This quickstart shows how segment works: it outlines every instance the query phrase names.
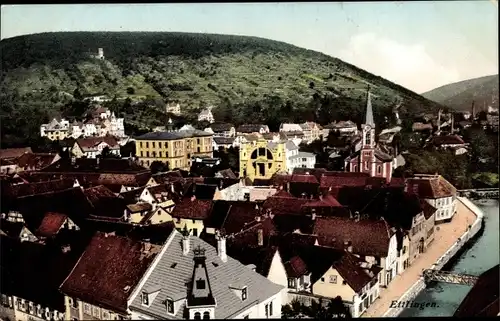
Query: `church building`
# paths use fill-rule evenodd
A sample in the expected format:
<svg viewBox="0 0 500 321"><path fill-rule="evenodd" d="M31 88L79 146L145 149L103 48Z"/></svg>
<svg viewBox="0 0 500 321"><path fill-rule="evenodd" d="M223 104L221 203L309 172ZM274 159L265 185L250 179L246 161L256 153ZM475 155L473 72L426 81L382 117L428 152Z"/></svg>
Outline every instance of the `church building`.
<svg viewBox="0 0 500 321"><path fill-rule="evenodd" d="M391 180L393 168L394 158L390 155L380 149L378 145L375 141L375 125L371 101L371 94L368 90L367 99L367 106L365 122L361 126L361 148L345 159L345 171L350 172L358 172L367 173L373 177L384 177L388 182Z"/></svg>

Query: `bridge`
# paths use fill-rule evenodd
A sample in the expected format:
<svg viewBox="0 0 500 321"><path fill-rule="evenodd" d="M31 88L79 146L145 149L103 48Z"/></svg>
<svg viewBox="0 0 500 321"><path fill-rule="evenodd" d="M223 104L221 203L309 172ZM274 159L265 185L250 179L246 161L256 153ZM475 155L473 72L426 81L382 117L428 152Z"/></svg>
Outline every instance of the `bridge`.
<svg viewBox="0 0 500 321"><path fill-rule="evenodd" d="M431 269L427 269L423 271L423 275L426 283L432 281L448 283L455 284L467 285L472 286L477 282L478 276L469 275L465 274L457 274L449 272Z"/></svg>
<svg viewBox="0 0 500 321"><path fill-rule="evenodd" d="M469 189L457 190L459 196L466 197L471 197L492 198L499 198L499 189L497 188L482 188L478 189Z"/></svg>

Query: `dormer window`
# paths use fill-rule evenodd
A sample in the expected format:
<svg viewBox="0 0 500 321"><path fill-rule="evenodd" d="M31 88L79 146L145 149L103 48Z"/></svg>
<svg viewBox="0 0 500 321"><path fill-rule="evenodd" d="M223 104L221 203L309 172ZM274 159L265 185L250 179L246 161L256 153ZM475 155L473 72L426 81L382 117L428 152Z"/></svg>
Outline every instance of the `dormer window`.
<svg viewBox="0 0 500 321"><path fill-rule="evenodd" d="M171 299L166 299L165 305L166 303L167 312L170 314L174 314L174 301Z"/></svg>
<svg viewBox="0 0 500 321"><path fill-rule="evenodd" d="M149 305L149 297L148 293L144 292L143 292L141 296L141 300L143 305Z"/></svg>
<svg viewBox="0 0 500 321"><path fill-rule="evenodd" d="M247 298L247 287L244 287L242 290L241 295L242 301L246 300Z"/></svg>
<svg viewBox="0 0 500 321"><path fill-rule="evenodd" d="M196 288L199 289L205 289L206 287L206 285L205 280L201 279L200 279L196 281Z"/></svg>

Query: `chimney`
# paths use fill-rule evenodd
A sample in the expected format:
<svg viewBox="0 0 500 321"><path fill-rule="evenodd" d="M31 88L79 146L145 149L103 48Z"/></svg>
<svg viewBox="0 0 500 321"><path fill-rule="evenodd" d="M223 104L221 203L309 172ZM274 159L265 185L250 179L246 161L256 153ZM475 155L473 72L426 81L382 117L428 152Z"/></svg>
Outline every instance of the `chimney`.
<svg viewBox="0 0 500 321"><path fill-rule="evenodd" d="M189 233L188 235L184 235L182 238L182 247L183 255L185 256L189 253L190 249L190 240Z"/></svg>
<svg viewBox="0 0 500 321"><path fill-rule="evenodd" d="M217 252L219 257L223 262L227 262L226 245L226 238L219 232L218 231L216 235L217 245Z"/></svg>
<svg viewBox="0 0 500 321"><path fill-rule="evenodd" d="M263 246L264 241L263 238L263 229L259 228L261 229L258 229L257 233L258 239L258 244L259 246Z"/></svg>

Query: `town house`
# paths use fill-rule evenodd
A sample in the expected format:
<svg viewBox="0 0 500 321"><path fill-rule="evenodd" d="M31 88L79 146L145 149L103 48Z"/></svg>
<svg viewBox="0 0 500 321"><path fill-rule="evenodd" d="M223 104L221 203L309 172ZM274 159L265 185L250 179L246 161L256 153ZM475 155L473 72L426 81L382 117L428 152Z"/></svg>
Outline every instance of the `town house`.
<svg viewBox="0 0 500 321"><path fill-rule="evenodd" d="M253 134L257 133L262 134L269 133L270 131L268 126L263 124L243 124L238 127L236 131L237 134Z"/></svg>
<svg viewBox="0 0 500 321"><path fill-rule="evenodd" d="M397 261L398 255L396 233L389 226L385 220L358 219L354 219L343 217L318 217L314 223L313 234L317 236L319 245L333 248L339 250L350 249L353 254L362 258L366 262L380 266L382 270L379 276L379 280L380 286L386 287L395 278L398 273ZM366 235L370 236L368 239Z"/></svg>
<svg viewBox="0 0 500 321"><path fill-rule="evenodd" d="M211 126L204 129L207 132L212 133L215 137L219 137L234 138L236 134L236 131L234 125L229 123L224 123L216 122L209 125Z"/></svg>
<svg viewBox="0 0 500 321"><path fill-rule="evenodd" d="M210 215L212 207L212 200L204 200L196 199L196 197L184 197L176 204L171 214L176 228L179 229L186 229L190 231L192 235L197 236L204 230L204 222Z"/></svg>
<svg viewBox="0 0 500 321"><path fill-rule="evenodd" d="M112 155L120 156L120 146L115 138L111 136L105 136L103 137L92 137L77 139L71 150L72 155L76 157L96 158L99 154L100 156L106 147Z"/></svg>
<svg viewBox="0 0 500 321"><path fill-rule="evenodd" d="M174 230L155 260L155 263L141 281L130 300L130 308L133 319L218 319L281 318L282 294L285 288L271 282L248 267L228 256L226 250L224 236L217 236L217 246L214 247L200 239L189 234L183 235Z"/></svg>

